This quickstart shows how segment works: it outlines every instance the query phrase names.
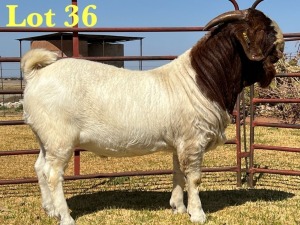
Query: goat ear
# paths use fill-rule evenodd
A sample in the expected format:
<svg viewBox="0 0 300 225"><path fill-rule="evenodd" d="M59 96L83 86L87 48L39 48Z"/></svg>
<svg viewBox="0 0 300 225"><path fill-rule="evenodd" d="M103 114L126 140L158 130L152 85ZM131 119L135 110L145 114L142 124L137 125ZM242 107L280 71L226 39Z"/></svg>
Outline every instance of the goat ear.
<svg viewBox="0 0 300 225"><path fill-rule="evenodd" d="M249 32L248 28L247 30L242 30L235 32L237 40L239 41L243 48L245 53L249 60L254 61L260 61L264 59L266 57L265 56L262 51L260 46L264 33L264 31L260 31L255 34L255 38L253 37L249 37Z"/></svg>

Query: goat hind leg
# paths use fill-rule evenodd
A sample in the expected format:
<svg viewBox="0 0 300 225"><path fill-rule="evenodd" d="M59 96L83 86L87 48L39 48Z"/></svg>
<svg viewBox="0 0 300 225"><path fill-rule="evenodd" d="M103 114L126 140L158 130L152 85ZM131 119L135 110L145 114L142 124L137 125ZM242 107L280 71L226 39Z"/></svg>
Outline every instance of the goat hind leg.
<svg viewBox="0 0 300 225"><path fill-rule="evenodd" d="M188 210L186 210L186 206L184 204L184 194L185 180L184 175L180 168L179 162L177 154L174 153L173 156L173 189L170 201L170 204L172 208L174 213L184 213Z"/></svg>
<svg viewBox="0 0 300 225"><path fill-rule="evenodd" d="M53 217L55 216L55 212L50 190L48 186L48 184L44 174L44 169L46 161L45 156L45 151L42 145L40 143L40 147L41 146L39 155L34 167L36 172L40 189L41 193L42 201L42 206L46 212L49 216Z"/></svg>
<svg viewBox="0 0 300 225"><path fill-rule="evenodd" d="M51 194L51 198L53 203L54 209L54 214L60 221L60 225L76 225L73 219L70 215L68 206L64 195L63 188L63 177L64 171L71 157L73 150L71 149L65 150L67 149L60 149L54 152L47 152L46 161L44 169L44 173L47 179L49 189Z"/></svg>

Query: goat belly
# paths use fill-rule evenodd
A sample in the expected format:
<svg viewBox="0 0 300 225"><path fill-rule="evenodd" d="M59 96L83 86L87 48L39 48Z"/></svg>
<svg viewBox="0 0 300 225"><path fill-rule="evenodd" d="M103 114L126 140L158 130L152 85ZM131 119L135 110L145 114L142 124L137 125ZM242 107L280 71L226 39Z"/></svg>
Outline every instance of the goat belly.
<svg viewBox="0 0 300 225"><path fill-rule="evenodd" d="M118 140L113 137L105 137L107 138L96 139L86 143L80 145L80 149L81 148L88 150L100 156L111 157L123 157L140 156L150 154L159 151L173 151L173 148L166 143L165 141L161 140L162 141L156 140L151 140L151 143L149 143L149 138L146 140L139 140L133 139L125 141L126 140Z"/></svg>
<svg viewBox="0 0 300 225"><path fill-rule="evenodd" d="M141 156L151 154L160 151L166 151L166 149L165 145L161 143L157 143L156 146L147 146L147 149L143 146L133 146L129 148L119 147L118 149L116 146L112 146L111 148L106 146L102 148L98 146L94 146L90 145L85 147L84 148L102 157L126 157ZM172 148L168 148L168 151L172 151Z"/></svg>

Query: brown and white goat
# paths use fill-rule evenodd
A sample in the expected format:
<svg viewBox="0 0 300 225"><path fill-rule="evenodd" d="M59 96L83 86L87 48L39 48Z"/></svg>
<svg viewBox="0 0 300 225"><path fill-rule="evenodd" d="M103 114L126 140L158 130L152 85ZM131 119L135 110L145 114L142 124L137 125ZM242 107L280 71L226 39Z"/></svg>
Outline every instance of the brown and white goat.
<svg viewBox="0 0 300 225"><path fill-rule="evenodd" d="M50 216L57 217L62 225L76 224L71 216L64 196L62 183L64 171L73 153L75 147L83 148L102 156L117 157L142 155L160 151L168 151L173 153L173 164L174 168L173 189L170 204L175 213L189 213L193 222L205 223L206 217L201 205L198 188L201 177L201 165L204 153L225 142L226 138L224 132L235 104L238 95L244 87L258 82L264 87L270 83L275 74L274 63L282 56L284 43L282 33L276 23L257 10L251 8L247 10L230 12L220 16L208 23L206 29L218 26L211 31L192 48L167 65L148 71L132 71L94 62L77 59L58 59L55 53L39 49L31 50L23 57L21 62L27 83L24 96L24 117L38 138L41 150L35 166L41 191L43 207ZM183 193L187 183L188 207L184 206Z"/></svg>

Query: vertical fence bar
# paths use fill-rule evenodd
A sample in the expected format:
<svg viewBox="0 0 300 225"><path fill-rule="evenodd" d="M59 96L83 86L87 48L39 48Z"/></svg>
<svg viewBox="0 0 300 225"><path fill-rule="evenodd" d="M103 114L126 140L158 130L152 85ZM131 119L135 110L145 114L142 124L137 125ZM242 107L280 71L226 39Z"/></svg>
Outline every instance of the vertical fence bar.
<svg viewBox="0 0 300 225"><path fill-rule="evenodd" d="M20 89L23 89L23 74L21 68L21 62L19 68L20 72L19 70L20 78L20 87L21 85ZM19 54L21 58L22 56L22 40L19 40Z"/></svg>
<svg viewBox="0 0 300 225"><path fill-rule="evenodd" d="M64 47L63 42L63 35L61 32L60 39L60 45L61 53L61 57L65 57L64 56L63 54L65 53L63 53L64 51L63 45Z"/></svg>
<svg viewBox="0 0 300 225"><path fill-rule="evenodd" d="M74 153L74 175L80 175L80 152L79 150L75 150Z"/></svg>
<svg viewBox="0 0 300 225"><path fill-rule="evenodd" d="M73 31L73 39L72 37L73 43L73 57L79 57L79 41L78 32ZM80 151L77 151L77 149L74 153L74 175L80 175ZM76 5L77 7L77 0L72 0L72 5ZM78 28L78 24L75 24L74 28ZM78 14L77 12L76 14Z"/></svg>
<svg viewBox="0 0 300 225"><path fill-rule="evenodd" d="M141 38L140 40L140 55L142 58L143 54L143 43ZM141 59L139 62L139 70L143 70L143 62Z"/></svg>
<svg viewBox="0 0 300 225"><path fill-rule="evenodd" d="M250 188L253 188L254 186L254 174L252 170L254 166L254 125L253 127L254 115L255 110L254 107L255 107L252 100L253 100L254 96L254 85L251 85L250 90L250 154L249 167L249 171L248 184Z"/></svg>
<svg viewBox="0 0 300 225"><path fill-rule="evenodd" d="M79 57L79 42L78 31L73 31L73 57ZM77 0L72 0L72 5L76 5L77 7ZM76 24L72 27L74 28L78 28L78 24ZM77 12L76 14L78 14Z"/></svg>
<svg viewBox="0 0 300 225"><path fill-rule="evenodd" d="M242 170L241 167L241 143L240 122L240 101L241 99L239 94L236 105L236 141L236 150L237 168L237 186L240 187L241 187L242 184L241 179L242 176L241 171Z"/></svg>

